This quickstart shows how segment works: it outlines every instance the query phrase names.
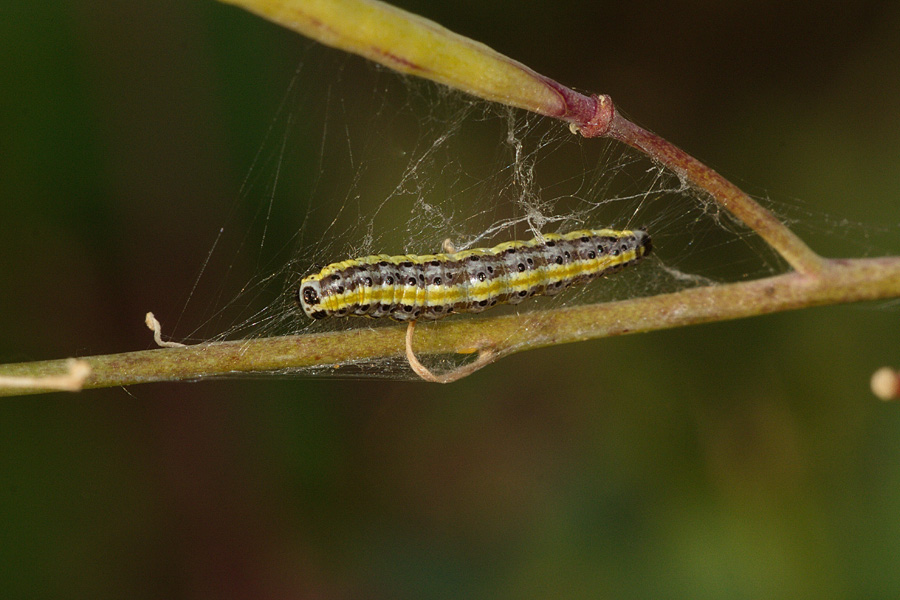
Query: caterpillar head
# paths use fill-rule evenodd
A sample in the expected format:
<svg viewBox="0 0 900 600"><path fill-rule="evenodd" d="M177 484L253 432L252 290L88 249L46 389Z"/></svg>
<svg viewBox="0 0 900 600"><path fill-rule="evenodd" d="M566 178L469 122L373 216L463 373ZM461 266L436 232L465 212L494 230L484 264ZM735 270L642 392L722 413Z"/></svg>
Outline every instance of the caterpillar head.
<svg viewBox="0 0 900 600"><path fill-rule="evenodd" d="M297 289L295 299L298 304L309 318L320 319L327 317L329 313L322 305L322 293L320 280L308 278L303 280Z"/></svg>

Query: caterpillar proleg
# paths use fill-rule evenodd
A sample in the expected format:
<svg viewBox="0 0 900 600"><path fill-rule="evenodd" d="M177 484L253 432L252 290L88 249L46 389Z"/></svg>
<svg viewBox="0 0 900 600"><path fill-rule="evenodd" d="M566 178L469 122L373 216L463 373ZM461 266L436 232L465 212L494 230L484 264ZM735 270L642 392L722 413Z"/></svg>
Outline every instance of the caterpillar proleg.
<svg viewBox="0 0 900 600"><path fill-rule="evenodd" d="M477 313L499 304L517 304L532 296L553 295L573 285L582 284L633 264L649 254L652 247L649 235L643 230L621 230L600 229L575 231L565 234L549 234L527 241L510 241L493 247L430 255L375 255L334 263L302 279L296 293L296 300L308 316L315 319L346 316L389 317L399 321L436 320L454 313Z"/></svg>

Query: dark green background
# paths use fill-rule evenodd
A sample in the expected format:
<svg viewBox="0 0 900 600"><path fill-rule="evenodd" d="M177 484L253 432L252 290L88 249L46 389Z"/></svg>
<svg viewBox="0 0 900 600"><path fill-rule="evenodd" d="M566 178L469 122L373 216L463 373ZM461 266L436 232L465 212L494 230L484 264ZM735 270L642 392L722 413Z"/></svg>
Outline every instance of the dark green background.
<svg viewBox="0 0 900 600"><path fill-rule="evenodd" d="M867 382L876 367L898 362L898 315L896 303L822 308L744 321L558 347L509 358L453 386L369 380L256 379L153 385L2 400L0 410L0 595L25 598L425 598L429 597L592 598L897 598L900 587L900 408L873 400ZM0 361L13 362L148 348L142 315L150 308L169 321L181 314L187 294L309 43L248 13L207 0L3 2L0 6ZM900 253L900 110L900 10L895 3L786 3L438 2L406 0L402 5L494 47L569 85L610 94L636 120L692 152L752 192L786 202L798 197L813 214L798 229L825 256ZM237 280L254 276L253 265L234 260Z"/></svg>

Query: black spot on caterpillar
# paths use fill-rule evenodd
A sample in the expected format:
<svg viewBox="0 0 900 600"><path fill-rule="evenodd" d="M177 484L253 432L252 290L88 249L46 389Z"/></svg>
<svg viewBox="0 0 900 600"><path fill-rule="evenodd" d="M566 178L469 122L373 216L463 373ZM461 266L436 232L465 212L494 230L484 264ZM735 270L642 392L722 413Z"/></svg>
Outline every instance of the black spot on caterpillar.
<svg viewBox="0 0 900 600"><path fill-rule="evenodd" d="M363 316L378 318L387 316L400 321L439 319L453 313L476 313L498 304L516 304L532 296L556 294L572 285L582 284L635 263L650 253L652 247L649 235L643 230L601 230L576 231L561 235L549 234L527 241L510 241L494 247L431 255L375 255L334 263L315 273L303 278L296 292L296 300L309 317L319 319L331 316Z"/></svg>

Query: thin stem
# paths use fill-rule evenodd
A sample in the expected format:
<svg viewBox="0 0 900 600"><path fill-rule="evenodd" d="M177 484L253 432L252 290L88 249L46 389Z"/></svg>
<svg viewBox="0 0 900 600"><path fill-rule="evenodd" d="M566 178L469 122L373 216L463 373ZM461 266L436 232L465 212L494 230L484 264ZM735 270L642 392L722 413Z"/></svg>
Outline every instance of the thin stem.
<svg viewBox="0 0 900 600"><path fill-rule="evenodd" d="M636 148L706 193L764 239L797 271L812 275L820 272L824 261L772 214L716 172L666 140L639 127L618 114L610 97L603 95L585 96L480 43L450 31L434 22L376 0L220 0L244 8L327 45L360 55L398 71L436 81L475 96L569 122L574 130L586 137L610 137Z"/></svg>
<svg viewBox="0 0 900 600"><path fill-rule="evenodd" d="M399 72L428 79L488 100L567 120L573 112L591 116L595 111L595 100L564 87L481 43L457 34L432 21L377 0L220 0L225 3L237 5L326 45L359 55Z"/></svg>
<svg viewBox="0 0 900 600"><path fill-rule="evenodd" d="M810 249L801 239L782 223L769 211L753 200L736 186L712 169L661 137L645 130L616 113L609 126L607 136L625 143L640 150L696 187L710 194L717 202L760 236L771 246L796 270L804 274L813 275L820 273L824 267L824 260Z"/></svg>
<svg viewBox="0 0 900 600"><path fill-rule="evenodd" d="M482 319L449 319L415 330L418 355L455 353L472 348L492 351L491 359L524 350L577 341L740 318L821 305L900 297L900 257L826 261L819 277L810 277L794 272L755 281L710 286L651 297ZM121 386L156 381L185 380L232 374L270 372L329 366L338 367L380 358L405 357L405 334L403 326L206 344L83 358L92 369L84 388ZM65 372L68 363L56 361L0 365L0 377L40 377ZM46 392L50 390L0 388L0 395ZM523 328L523 317L529 325Z"/></svg>

